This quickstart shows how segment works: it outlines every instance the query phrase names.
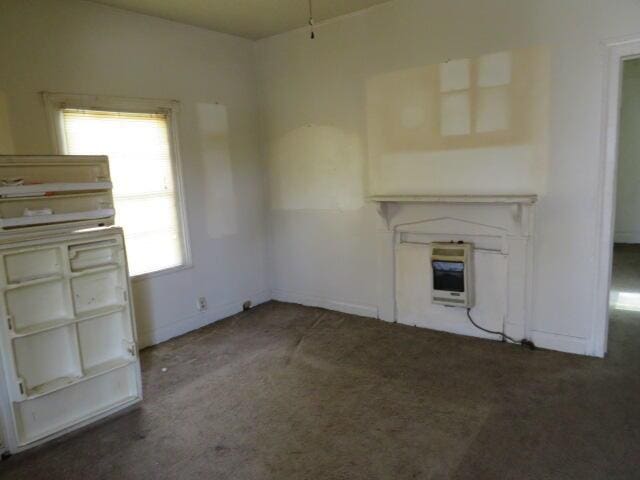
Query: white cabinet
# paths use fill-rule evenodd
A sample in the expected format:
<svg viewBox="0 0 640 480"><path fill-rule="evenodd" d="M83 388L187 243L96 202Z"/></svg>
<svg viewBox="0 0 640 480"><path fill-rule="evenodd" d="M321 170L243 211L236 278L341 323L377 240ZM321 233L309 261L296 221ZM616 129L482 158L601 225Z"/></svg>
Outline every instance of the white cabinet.
<svg viewBox="0 0 640 480"><path fill-rule="evenodd" d="M137 402L142 398L135 328L130 300L123 236L119 228L112 227L95 231L67 234L0 245L0 315L5 321L0 323L1 357L6 386L4 423L9 447L15 451L47 437Z"/></svg>
<svg viewBox="0 0 640 480"><path fill-rule="evenodd" d="M2 415L0 423L0 451L17 452L136 404L143 398L136 335L123 233L120 228L112 227L114 214L107 157L42 156L38 157L0 156L0 404Z"/></svg>
<svg viewBox="0 0 640 480"><path fill-rule="evenodd" d="M27 231L67 230L84 226L112 226L115 213L111 191L112 187L107 156L0 156L0 233L13 233L22 234Z"/></svg>

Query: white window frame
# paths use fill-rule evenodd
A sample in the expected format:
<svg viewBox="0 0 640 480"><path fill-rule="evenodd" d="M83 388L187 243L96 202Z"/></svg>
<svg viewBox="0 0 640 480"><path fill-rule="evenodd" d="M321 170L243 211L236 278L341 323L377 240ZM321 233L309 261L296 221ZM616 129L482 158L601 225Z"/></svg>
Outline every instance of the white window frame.
<svg viewBox="0 0 640 480"><path fill-rule="evenodd" d="M183 254L183 261L180 265L137 275L131 277L133 281L164 275L193 267L187 218L184 196L184 190L178 134L178 115L181 104L175 100L167 100L72 94L43 92L42 96L49 127L51 140L55 152L62 155L66 154L66 148L63 124L62 110L67 108L74 109L98 110L133 113L158 113L166 115L171 153L171 163L173 172L178 224L181 234Z"/></svg>

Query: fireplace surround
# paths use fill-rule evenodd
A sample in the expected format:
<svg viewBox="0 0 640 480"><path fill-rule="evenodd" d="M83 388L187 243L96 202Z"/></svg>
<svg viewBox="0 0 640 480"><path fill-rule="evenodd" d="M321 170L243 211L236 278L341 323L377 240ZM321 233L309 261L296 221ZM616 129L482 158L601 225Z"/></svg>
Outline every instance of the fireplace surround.
<svg viewBox="0 0 640 480"><path fill-rule="evenodd" d="M454 308L436 304L431 301L432 275L430 260L432 242L468 242L474 245L473 261L475 302L472 312L475 320L485 328L502 332L514 338L531 338L531 301L533 258L532 241L536 195L406 195L402 196L375 196L367 198L376 204L380 219L378 230L378 310L380 319L426 328L473 336L497 339L501 338L477 329L467 320L465 308Z"/></svg>

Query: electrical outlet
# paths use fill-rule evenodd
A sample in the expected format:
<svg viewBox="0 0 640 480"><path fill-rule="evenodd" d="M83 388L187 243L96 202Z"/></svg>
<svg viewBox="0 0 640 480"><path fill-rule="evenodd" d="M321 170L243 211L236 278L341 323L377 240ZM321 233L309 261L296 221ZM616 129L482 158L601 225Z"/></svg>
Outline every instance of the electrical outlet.
<svg viewBox="0 0 640 480"><path fill-rule="evenodd" d="M197 303L198 312L199 311L206 311L208 307L207 306L207 301L205 297L199 297Z"/></svg>

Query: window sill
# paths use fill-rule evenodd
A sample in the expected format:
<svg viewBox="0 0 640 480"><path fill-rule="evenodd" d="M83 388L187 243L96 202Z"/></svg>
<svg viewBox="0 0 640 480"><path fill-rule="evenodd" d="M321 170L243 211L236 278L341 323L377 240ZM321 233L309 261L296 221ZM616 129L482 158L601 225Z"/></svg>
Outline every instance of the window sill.
<svg viewBox="0 0 640 480"><path fill-rule="evenodd" d="M149 279L161 276L172 274L181 271L193 268L193 264L185 264L183 265L177 266L151 272L137 275L130 277L131 281L135 283Z"/></svg>

